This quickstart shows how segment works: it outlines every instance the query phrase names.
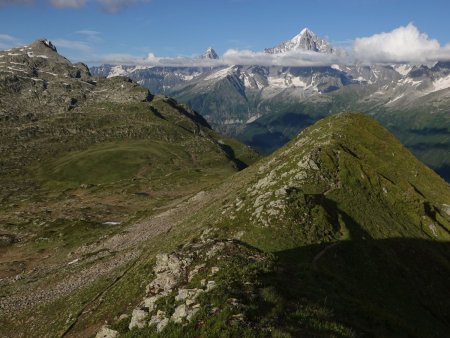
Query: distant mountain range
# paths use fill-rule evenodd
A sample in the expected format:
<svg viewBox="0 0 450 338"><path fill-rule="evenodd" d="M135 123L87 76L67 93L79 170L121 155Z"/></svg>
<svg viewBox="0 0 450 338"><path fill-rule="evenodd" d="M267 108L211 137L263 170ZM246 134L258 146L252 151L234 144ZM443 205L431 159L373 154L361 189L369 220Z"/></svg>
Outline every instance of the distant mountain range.
<svg viewBox="0 0 450 338"><path fill-rule="evenodd" d="M249 65L236 65L216 67L155 67L116 65L105 65L91 68L92 74L109 77L120 75L128 76L154 92L172 96L187 104L200 113L219 131L238 138L264 153L270 152L284 144L301 130L322 117L342 111L360 111L372 115L392 131L417 156L450 181L450 62L439 62L433 65L386 64L366 65L333 65L317 67L292 67ZM282 54L298 50L319 53L331 54L341 52L305 27L297 36L274 47L265 49L266 53ZM211 48L203 54L216 57L216 53Z"/></svg>

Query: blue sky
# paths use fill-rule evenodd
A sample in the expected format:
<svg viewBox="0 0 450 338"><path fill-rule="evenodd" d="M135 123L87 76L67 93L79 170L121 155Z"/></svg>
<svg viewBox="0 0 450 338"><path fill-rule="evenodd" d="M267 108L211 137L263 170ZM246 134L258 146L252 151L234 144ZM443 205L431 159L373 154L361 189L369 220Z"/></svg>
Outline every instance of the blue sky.
<svg viewBox="0 0 450 338"><path fill-rule="evenodd" d="M442 46L450 43L450 0L431 0L427 2L415 0L312 0L308 1L229 0L42 0L0 0L0 49L14 45L28 43L40 37L45 37L55 42L60 52L74 61L82 61L93 64L105 55L122 54L144 57L150 52L158 56L189 56L200 53L209 46L213 46L220 55L230 49L250 49L256 51L272 46L295 35L304 27L308 27L320 36L325 37L334 44L351 44L354 39L392 30L412 22L418 30L439 41Z"/></svg>

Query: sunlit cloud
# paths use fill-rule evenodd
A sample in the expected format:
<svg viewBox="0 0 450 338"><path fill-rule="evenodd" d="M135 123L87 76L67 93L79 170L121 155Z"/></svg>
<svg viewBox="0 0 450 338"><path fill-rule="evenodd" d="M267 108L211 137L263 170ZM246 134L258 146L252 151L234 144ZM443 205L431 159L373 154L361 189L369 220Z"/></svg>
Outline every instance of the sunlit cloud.
<svg viewBox="0 0 450 338"><path fill-rule="evenodd" d="M424 63L437 61L441 59L450 59L450 46L441 47L439 41L429 38L427 34L420 32L417 27L411 23L406 26L399 27L390 32L376 34L369 37L357 38L354 43L353 49L356 59L366 63Z"/></svg>

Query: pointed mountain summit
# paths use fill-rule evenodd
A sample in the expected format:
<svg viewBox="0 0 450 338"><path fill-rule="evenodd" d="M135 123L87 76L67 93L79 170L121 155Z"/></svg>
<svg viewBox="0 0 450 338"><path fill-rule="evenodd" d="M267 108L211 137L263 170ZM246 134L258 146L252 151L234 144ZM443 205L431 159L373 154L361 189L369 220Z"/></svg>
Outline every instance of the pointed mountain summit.
<svg viewBox="0 0 450 338"><path fill-rule="evenodd" d="M201 59L210 59L212 60L219 59L219 57L218 55L212 47L210 47L201 55Z"/></svg>
<svg viewBox="0 0 450 338"><path fill-rule="evenodd" d="M263 51L270 54L276 54L288 52L294 50L302 50L311 51L330 54L335 52L329 43L325 40L319 37L313 32L307 28L304 28L300 33L291 39L283 42L275 47L271 48L267 48Z"/></svg>
<svg viewBox="0 0 450 338"><path fill-rule="evenodd" d="M56 47L50 40L43 38L39 39L38 39L31 44L30 46L31 50L32 48L45 50L49 49L54 52L57 52L57 48Z"/></svg>

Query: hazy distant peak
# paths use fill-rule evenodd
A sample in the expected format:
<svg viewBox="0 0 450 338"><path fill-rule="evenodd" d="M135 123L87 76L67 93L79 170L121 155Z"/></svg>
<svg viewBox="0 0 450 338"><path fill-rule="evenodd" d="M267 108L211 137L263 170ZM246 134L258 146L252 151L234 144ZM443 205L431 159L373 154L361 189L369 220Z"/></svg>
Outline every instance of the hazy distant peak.
<svg viewBox="0 0 450 338"><path fill-rule="evenodd" d="M218 55L212 47L209 47L201 56L202 59L219 59L219 57Z"/></svg>

